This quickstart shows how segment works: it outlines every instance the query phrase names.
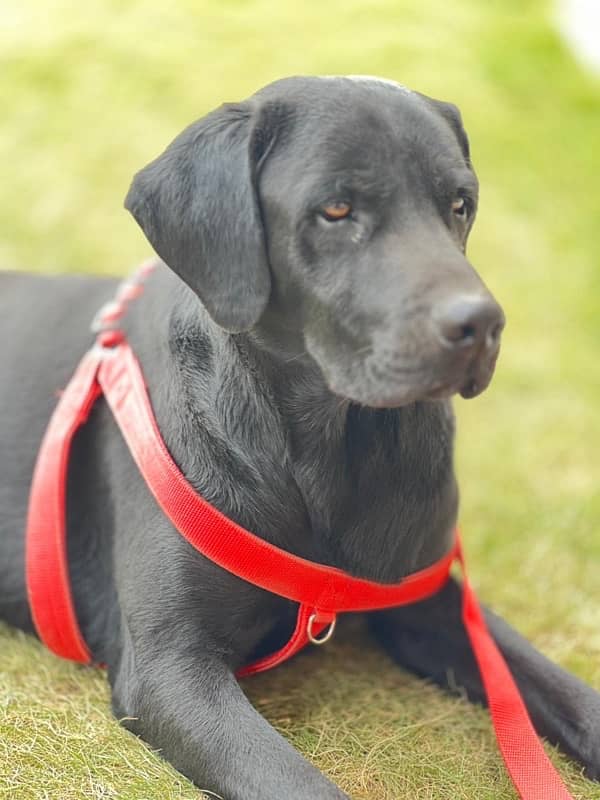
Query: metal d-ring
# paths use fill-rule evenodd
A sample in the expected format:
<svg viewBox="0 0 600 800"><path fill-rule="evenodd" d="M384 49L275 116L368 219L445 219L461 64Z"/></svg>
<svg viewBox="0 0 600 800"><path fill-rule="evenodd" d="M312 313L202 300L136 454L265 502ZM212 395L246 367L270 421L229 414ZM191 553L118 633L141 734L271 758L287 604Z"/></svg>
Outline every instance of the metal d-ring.
<svg viewBox="0 0 600 800"><path fill-rule="evenodd" d="M333 635L336 625L336 617L334 616L327 629L324 635L318 638L313 635L312 629L317 617L317 613L313 612L308 620L307 627L307 636L310 642L315 645L322 645L329 641Z"/></svg>

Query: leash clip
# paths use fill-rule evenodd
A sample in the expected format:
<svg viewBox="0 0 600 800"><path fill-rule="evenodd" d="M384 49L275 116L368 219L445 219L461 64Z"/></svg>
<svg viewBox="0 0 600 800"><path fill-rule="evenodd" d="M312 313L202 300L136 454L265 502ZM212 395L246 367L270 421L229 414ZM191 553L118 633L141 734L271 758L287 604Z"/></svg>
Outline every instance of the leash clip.
<svg viewBox="0 0 600 800"><path fill-rule="evenodd" d="M335 631L337 618L335 613L327 612L314 611L308 619L306 631L308 639L313 645L322 645L328 642L332 637ZM313 633L313 628L315 624L321 624L324 623L328 626L324 634L317 636Z"/></svg>

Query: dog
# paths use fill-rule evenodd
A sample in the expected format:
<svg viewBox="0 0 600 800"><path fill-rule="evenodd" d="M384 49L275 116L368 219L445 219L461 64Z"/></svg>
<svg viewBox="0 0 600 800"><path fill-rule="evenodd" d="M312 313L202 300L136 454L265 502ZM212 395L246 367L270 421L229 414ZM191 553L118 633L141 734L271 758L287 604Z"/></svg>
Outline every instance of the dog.
<svg viewBox="0 0 600 800"><path fill-rule="evenodd" d="M367 77L297 77L274 82L240 104L226 104L190 126L134 180L125 202L161 260L122 322L141 364L159 427L171 455L197 493L245 528L292 554L377 582L395 582L443 557L452 544L459 500L454 472L452 395L474 398L490 384L499 349L505 315L464 254L475 215L478 187L459 110L390 81ZM191 548L157 508L105 404L99 401L74 441L68 476L68 560L77 619L95 661L107 665L114 714L197 784L229 800L340 800L347 796L301 756L253 709L235 678L235 670L286 642L294 625L295 604L237 578ZM115 294L114 279L0 274L0 449L0 616L14 626L34 632L24 576L24 532L32 472L45 427L62 388L93 339L88 327L98 308ZM600 695L549 661L492 612L485 618L517 681L537 731L582 763L591 778L600 777ZM446 687L451 674L472 701L485 702L481 680L460 617L460 586L452 578L441 591L421 603L368 614L369 629L399 664Z"/></svg>

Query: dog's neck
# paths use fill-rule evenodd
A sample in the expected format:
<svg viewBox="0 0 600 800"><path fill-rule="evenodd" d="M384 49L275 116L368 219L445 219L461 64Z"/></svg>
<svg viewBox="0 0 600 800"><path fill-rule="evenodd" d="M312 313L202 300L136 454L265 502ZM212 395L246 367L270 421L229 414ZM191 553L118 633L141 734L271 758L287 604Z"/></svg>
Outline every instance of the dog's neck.
<svg viewBox="0 0 600 800"><path fill-rule="evenodd" d="M171 452L188 479L205 498L241 524L279 546L313 560L328 563L374 580L393 581L432 562L448 549L456 514L457 496L452 464L453 418L449 404L425 402L385 411L360 407L330 393L317 366L305 358L278 357L263 348L251 334L228 335L208 319L192 293L167 279L170 315L161 330L139 333L148 315L148 304L165 307L165 275L153 280L142 310L132 321L131 339L141 358L161 430Z"/></svg>

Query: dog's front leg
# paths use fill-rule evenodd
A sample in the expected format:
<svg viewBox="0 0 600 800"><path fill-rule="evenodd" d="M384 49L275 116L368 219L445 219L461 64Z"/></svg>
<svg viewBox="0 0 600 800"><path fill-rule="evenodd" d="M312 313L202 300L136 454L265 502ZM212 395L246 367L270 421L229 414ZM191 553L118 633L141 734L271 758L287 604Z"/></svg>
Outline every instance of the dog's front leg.
<svg viewBox="0 0 600 800"><path fill-rule="evenodd" d="M113 710L126 727L144 739L178 769L201 787L217 794L225 800L350 800L347 796L310 764L261 717L248 701L230 670L216 657L191 658L189 652L141 652L136 648L135 659L132 652L125 652L117 669L109 671L113 692Z"/></svg>
<svg viewBox="0 0 600 800"><path fill-rule="evenodd" d="M550 661L499 617L485 608L485 616L488 627L506 660L518 685L537 731L583 764L589 777L600 780L600 694ZM461 589L453 580L433 598L418 604L370 614L370 626L383 645L398 663L421 676L429 678L445 688L463 688L472 701L485 703L485 696L479 673L461 618Z"/></svg>

